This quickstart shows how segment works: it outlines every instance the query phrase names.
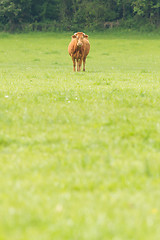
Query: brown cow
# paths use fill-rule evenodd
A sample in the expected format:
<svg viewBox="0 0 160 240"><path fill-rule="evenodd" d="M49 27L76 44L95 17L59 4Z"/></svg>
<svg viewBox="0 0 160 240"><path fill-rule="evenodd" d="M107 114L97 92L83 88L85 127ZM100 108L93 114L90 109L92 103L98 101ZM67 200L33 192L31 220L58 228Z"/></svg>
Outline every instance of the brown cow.
<svg viewBox="0 0 160 240"><path fill-rule="evenodd" d="M83 59L83 71L85 71L85 63L87 55L89 54L90 46L88 38L88 37L89 36L82 32L78 32L73 35L72 34L72 39L68 47L68 51L70 56L72 57L73 65L73 69L75 72L76 62L77 60L77 71L80 71L81 69L82 61Z"/></svg>

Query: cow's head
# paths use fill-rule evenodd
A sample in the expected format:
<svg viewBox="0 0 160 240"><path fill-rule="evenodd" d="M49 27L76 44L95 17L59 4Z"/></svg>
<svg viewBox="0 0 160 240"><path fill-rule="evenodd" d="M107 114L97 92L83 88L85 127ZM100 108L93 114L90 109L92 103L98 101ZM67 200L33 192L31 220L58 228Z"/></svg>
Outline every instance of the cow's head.
<svg viewBox="0 0 160 240"><path fill-rule="evenodd" d="M84 38L88 38L88 34L87 36L86 34L82 32L79 32L75 33L73 36L72 34L72 38L76 38L77 40L77 45L78 47L82 47L83 45L83 40Z"/></svg>

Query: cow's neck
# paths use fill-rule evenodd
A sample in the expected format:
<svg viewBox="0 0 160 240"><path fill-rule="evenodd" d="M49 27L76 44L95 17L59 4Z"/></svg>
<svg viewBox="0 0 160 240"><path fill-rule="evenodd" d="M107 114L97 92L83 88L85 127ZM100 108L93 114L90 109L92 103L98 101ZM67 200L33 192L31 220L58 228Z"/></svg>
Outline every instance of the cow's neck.
<svg viewBox="0 0 160 240"><path fill-rule="evenodd" d="M81 53L82 51L82 46L80 47L77 46L77 51Z"/></svg>

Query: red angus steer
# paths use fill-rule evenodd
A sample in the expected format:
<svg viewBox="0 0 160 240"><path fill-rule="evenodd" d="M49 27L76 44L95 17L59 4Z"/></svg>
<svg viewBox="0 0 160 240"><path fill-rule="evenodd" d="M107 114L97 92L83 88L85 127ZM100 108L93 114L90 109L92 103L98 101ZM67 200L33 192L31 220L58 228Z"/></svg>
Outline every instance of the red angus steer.
<svg viewBox="0 0 160 240"><path fill-rule="evenodd" d="M82 60L83 62L83 71L85 71L85 64L86 58L89 53L90 48L90 44L88 39L88 35L82 32L78 32L73 35L72 34L72 39L68 47L68 51L70 56L72 57L73 65L73 69L75 72L76 62L77 60L77 71L79 71L81 70Z"/></svg>

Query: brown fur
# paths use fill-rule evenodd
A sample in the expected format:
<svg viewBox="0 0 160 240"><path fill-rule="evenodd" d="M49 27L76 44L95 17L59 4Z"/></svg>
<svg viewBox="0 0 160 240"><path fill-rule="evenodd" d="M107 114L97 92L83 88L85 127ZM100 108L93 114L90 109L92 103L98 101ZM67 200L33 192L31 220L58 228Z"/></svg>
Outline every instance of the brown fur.
<svg viewBox="0 0 160 240"><path fill-rule="evenodd" d="M89 53L90 49L90 44L88 39L88 35L86 35L82 32L78 32L73 35L72 34L72 39L68 47L68 51L70 56L72 57L73 65L73 69L75 72L76 62L77 60L77 71L79 71L81 70L82 60L83 62L83 71L85 71L85 64L86 58Z"/></svg>

